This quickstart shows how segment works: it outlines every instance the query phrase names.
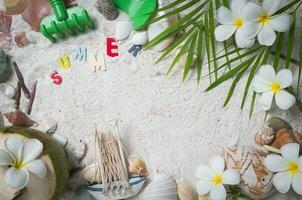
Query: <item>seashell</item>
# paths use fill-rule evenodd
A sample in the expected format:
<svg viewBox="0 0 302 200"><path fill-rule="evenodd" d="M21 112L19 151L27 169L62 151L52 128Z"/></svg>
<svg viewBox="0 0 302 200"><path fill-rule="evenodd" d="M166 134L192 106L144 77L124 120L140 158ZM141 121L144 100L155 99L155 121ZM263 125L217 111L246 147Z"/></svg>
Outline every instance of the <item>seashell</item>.
<svg viewBox="0 0 302 200"><path fill-rule="evenodd" d="M181 180L177 182L178 190L178 196L180 200L194 200L195 194L196 194L195 191L194 187L186 180Z"/></svg>
<svg viewBox="0 0 302 200"><path fill-rule="evenodd" d="M255 143L261 146L265 145L269 145L270 144L274 141L275 137L275 133L273 129L274 128L269 127L267 128L265 128L259 132L254 136L254 139Z"/></svg>
<svg viewBox="0 0 302 200"><path fill-rule="evenodd" d="M188 53L186 53L179 59L178 63L179 67L184 69L185 68L187 59ZM193 55L193 59L192 66L190 67L194 66L195 62L196 64L197 56L195 55Z"/></svg>
<svg viewBox="0 0 302 200"><path fill-rule="evenodd" d="M144 32L138 32L133 35L132 39L132 43L135 45L143 45L147 43L148 41L148 35L146 31L142 31Z"/></svg>
<svg viewBox="0 0 302 200"><path fill-rule="evenodd" d="M117 22L116 26L115 39L119 41L119 40L123 40L129 37L130 33L131 35L132 27L131 22L127 21L120 21L118 22Z"/></svg>
<svg viewBox="0 0 302 200"><path fill-rule="evenodd" d="M302 134L296 131L289 131L288 129L284 128L285 129L281 129L277 132L276 137L272 144L270 146L274 147L275 148L279 149L284 145L290 143L296 143L300 144L301 147L302 143ZM300 149L301 151L301 148Z"/></svg>
<svg viewBox="0 0 302 200"><path fill-rule="evenodd" d="M96 7L98 11L102 13L104 17L108 20L112 20L116 19L119 13L118 9L114 5L112 0L97 0L96 3Z"/></svg>
<svg viewBox="0 0 302 200"><path fill-rule="evenodd" d="M151 40L155 38L157 36L163 31L167 28L171 26L173 23L177 21L178 17L178 15L173 15L169 17L168 17L157 22L153 23L148 26L148 36L149 40ZM163 41L157 45L152 48L157 51L162 51L166 49L174 40L174 36L171 36ZM169 4L169 1L159 0L159 8L163 7L168 4ZM171 11L172 10L164 10L166 11L162 11L158 12L156 17L159 17Z"/></svg>
<svg viewBox="0 0 302 200"><path fill-rule="evenodd" d="M291 125L284 120L278 117L271 117L271 118L267 120L267 125L272 128L273 128L275 132L277 132L281 129L286 128L289 130L293 130L292 129Z"/></svg>
<svg viewBox="0 0 302 200"><path fill-rule="evenodd" d="M269 154L267 152L252 147L248 147L238 146L240 147L227 148L223 148L222 155L226 162L226 168L231 169L235 169L240 172L241 180L239 187L245 194L253 199L262 199L267 197L271 195L276 191L274 188L272 179L274 174L268 170L266 168L263 163L263 159Z"/></svg>
<svg viewBox="0 0 302 200"><path fill-rule="evenodd" d="M7 119L13 126L26 127L31 127L36 124L36 122L30 119L27 115L20 111L14 111L16 112L5 113L4 115Z"/></svg>
<svg viewBox="0 0 302 200"><path fill-rule="evenodd" d="M17 15L21 13L25 9L27 4L29 0L4 0L4 4L6 13L10 15Z"/></svg>
<svg viewBox="0 0 302 200"><path fill-rule="evenodd" d="M97 176L96 175L96 164L92 164L85 167L85 168L81 170L80 175L83 179L90 182L91 183L95 182Z"/></svg>
<svg viewBox="0 0 302 200"><path fill-rule="evenodd" d="M142 160L138 159L129 159L129 170L130 174L134 176L137 175L144 176L148 176L148 174L145 164Z"/></svg>
<svg viewBox="0 0 302 200"><path fill-rule="evenodd" d="M9 98L13 99L16 95L16 89L12 86L8 84L4 83L1 83L0 86L0 92L4 93L3 94Z"/></svg>
<svg viewBox="0 0 302 200"><path fill-rule="evenodd" d="M198 200L209 200L209 197L206 195L199 195Z"/></svg>
<svg viewBox="0 0 302 200"><path fill-rule="evenodd" d="M156 176L152 182L146 187L144 192L142 196L142 199L147 200L158 200L162 199L169 200L176 200L177 198L177 185L175 180L173 177L166 174L162 174L157 176Z"/></svg>

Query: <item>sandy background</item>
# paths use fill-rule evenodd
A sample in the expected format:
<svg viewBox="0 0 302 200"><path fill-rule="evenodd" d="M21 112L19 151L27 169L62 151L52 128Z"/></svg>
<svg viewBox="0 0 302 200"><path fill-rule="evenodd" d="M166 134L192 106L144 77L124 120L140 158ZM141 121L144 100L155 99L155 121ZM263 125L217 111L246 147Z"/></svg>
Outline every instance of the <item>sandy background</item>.
<svg viewBox="0 0 302 200"><path fill-rule="evenodd" d="M264 126L264 120L265 114L257 103L252 119L248 118L249 106L245 110L240 110L243 89L246 82L240 82L228 107L222 107L230 82L205 94L204 89L209 83L208 78L204 78L199 85L196 84L194 72L184 83L181 82L182 76L182 70L176 67L173 73L166 78L165 74L168 66L171 62L170 58L154 66L154 60L161 54L154 51L141 52L136 59L127 52L130 47L130 39L119 45L119 57L113 58L107 57L107 71L103 70L93 73L86 62L73 60L74 51L79 47L88 47L88 54L100 48L105 49L105 37L114 36L116 21L128 19L121 13L118 19L112 22L106 21L93 6L91 0L79 0L79 4L87 8L91 15L96 21L98 28L82 35L52 44L38 33L32 32L29 26L18 16L14 18L13 33L26 30L28 38L33 42L28 47L24 48L13 47L8 53L19 65L30 88L34 81L38 79L38 85L36 98L33 108L33 114L46 113L57 121L59 126L57 132L68 138L69 145L75 147L82 140L88 143L88 153L83 162L88 164L92 162L93 156L93 136L96 123L99 130L105 130L113 120L118 120L120 125L122 141L130 155L136 156L145 160L151 173L156 170L173 175L176 179L185 178L194 183L195 181L194 174L197 167L203 163L207 163L210 157L218 152L219 148L226 145L234 138L241 136L240 144L251 144L255 133ZM277 115L285 118L298 130L302 130L301 114L295 107L288 111L280 112L277 108L268 115ZM64 53L70 56L72 66L69 70L60 69L56 59ZM15 102L0 94L0 112L6 112L12 110ZM56 69L63 76L63 83L59 86L54 85L49 74ZM16 77L12 75L8 82L16 86ZM297 199L293 196L284 195L278 199ZM26 107L25 101L21 104ZM202 72L205 76L206 69Z"/></svg>

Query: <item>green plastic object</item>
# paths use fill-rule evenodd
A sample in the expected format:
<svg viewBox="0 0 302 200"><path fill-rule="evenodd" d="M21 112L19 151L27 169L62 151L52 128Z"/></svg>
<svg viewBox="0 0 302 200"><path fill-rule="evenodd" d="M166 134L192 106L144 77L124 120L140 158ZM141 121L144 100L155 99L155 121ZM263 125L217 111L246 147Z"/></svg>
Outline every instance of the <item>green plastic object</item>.
<svg viewBox="0 0 302 200"><path fill-rule="evenodd" d="M52 42L56 42L56 39L59 38L64 39L67 32L71 35L76 35L78 30L80 33L85 32L85 28L86 24L91 30L95 27L94 23L91 19L88 13L83 7L77 6L70 8L66 9L65 5L63 0L50 0L50 3L53 9L54 14L49 16L44 17L41 23L40 28L41 33L48 39Z"/></svg>
<svg viewBox="0 0 302 200"><path fill-rule="evenodd" d="M133 24L133 28L136 30L141 29L148 21L155 11L157 7L157 0L113 0L114 4L120 9L126 13L130 18Z"/></svg>

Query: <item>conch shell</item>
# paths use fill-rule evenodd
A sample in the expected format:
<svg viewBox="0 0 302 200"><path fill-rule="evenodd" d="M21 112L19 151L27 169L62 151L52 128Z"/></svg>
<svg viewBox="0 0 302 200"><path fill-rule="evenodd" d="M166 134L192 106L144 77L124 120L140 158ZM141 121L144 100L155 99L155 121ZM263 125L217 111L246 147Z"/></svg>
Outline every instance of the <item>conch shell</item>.
<svg viewBox="0 0 302 200"><path fill-rule="evenodd" d="M269 145L270 144L274 141L275 137L275 133L273 129L274 128L267 127L269 128L265 128L259 132L254 136L254 139L255 143L261 146L265 145Z"/></svg>
<svg viewBox="0 0 302 200"><path fill-rule="evenodd" d="M17 15L21 13L25 9L27 4L29 0L4 0L4 5L6 10L5 10L7 14L12 15Z"/></svg>
<svg viewBox="0 0 302 200"><path fill-rule="evenodd" d="M131 160L130 158L129 163L129 171L131 175L137 175L144 176L148 176L148 174L145 164L142 160L138 159L135 159Z"/></svg>
<svg viewBox="0 0 302 200"><path fill-rule="evenodd" d="M20 111L14 111L16 112L5 113L4 115L7 119L13 126L26 127L32 127L36 122L30 119L27 115Z"/></svg>
<svg viewBox="0 0 302 200"><path fill-rule="evenodd" d="M289 131L288 129L284 128L285 129L280 129L277 133L276 137L272 144L270 146L274 147L275 148L279 149L284 145L290 143L296 143L300 144L301 147L302 143L302 134L296 131Z"/></svg>

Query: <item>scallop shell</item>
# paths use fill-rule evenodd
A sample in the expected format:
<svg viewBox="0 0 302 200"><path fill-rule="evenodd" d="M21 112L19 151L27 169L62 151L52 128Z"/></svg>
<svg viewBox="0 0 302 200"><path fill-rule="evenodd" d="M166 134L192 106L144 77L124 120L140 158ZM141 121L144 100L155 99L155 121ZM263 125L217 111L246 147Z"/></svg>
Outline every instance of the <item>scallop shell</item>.
<svg viewBox="0 0 302 200"><path fill-rule="evenodd" d="M271 117L271 118L267 120L267 125L272 128L273 128L275 132L277 132L281 129L286 128L289 130L293 130L292 129L291 125L284 120L278 117Z"/></svg>
<svg viewBox="0 0 302 200"><path fill-rule="evenodd" d="M3 94L9 98L13 99L16 95L16 89L12 86L8 84L4 83L1 83L0 86L0 92L4 93Z"/></svg>
<svg viewBox="0 0 302 200"><path fill-rule="evenodd" d="M195 194L196 194L195 191L194 187L186 180L181 180L177 182L178 190L178 196L180 200L194 200Z"/></svg>
<svg viewBox="0 0 302 200"><path fill-rule="evenodd" d="M132 43L135 45L143 45L147 43L148 41L148 35L146 31L142 31L144 32L138 32L133 35L132 39Z"/></svg>
<svg viewBox="0 0 302 200"><path fill-rule="evenodd" d="M4 4L6 11L7 14L12 15L17 15L21 13L25 9L28 2L28 0L4 0Z"/></svg>
<svg viewBox="0 0 302 200"><path fill-rule="evenodd" d="M238 187L247 195L253 199L262 199L267 197L271 195L275 192L272 179L274 174L268 170L266 168L263 163L263 159L268 155L267 152L254 148L250 147L250 148L241 146L237 147L229 148L224 148L222 154L226 162L227 168L232 168L238 170L240 173L241 178L241 182Z"/></svg>
<svg viewBox="0 0 302 200"><path fill-rule="evenodd" d="M177 185L175 180L173 177L166 174L163 174L156 176L152 182L147 186L142 196L142 199L147 200L163 200L161 199L168 200L176 200L177 198Z"/></svg>
<svg viewBox="0 0 302 200"><path fill-rule="evenodd" d="M255 143L261 146L265 145L269 145L270 144L274 141L275 137L275 133L273 129L274 128L269 127L267 128L265 128L259 132L254 136L254 139Z"/></svg>
<svg viewBox="0 0 302 200"><path fill-rule="evenodd" d="M131 33L132 29L132 25L131 22L127 21L120 21L118 22L117 22L116 26L115 39L119 41L119 40L123 40L128 38Z"/></svg>
<svg viewBox="0 0 302 200"><path fill-rule="evenodd" d="M272 144L270 146L274 147L275 148L279 149L284 145L290 143L296 143L300 144L301 147L302 143L302 134L296 131L289 131L288 129L284 128L285 129L281 129L277 132L276 137Z"/></svg>
<svg viewBox="0 0 302 200"><path fill-rule="evenodd" d="M129 171L132 176L138 176L136 175L144 176L148 176L148 174L145 163L142 160L138 159L129 159Z"/></svg>

